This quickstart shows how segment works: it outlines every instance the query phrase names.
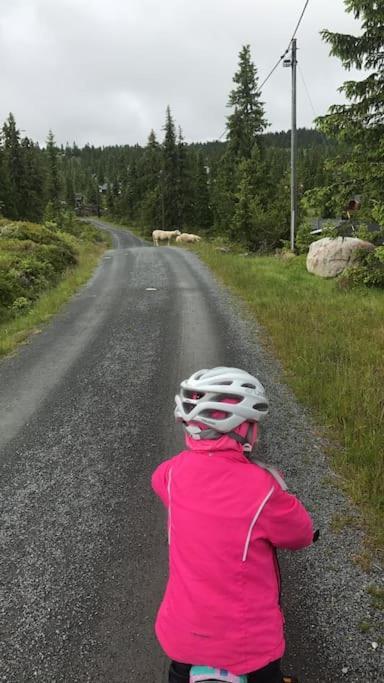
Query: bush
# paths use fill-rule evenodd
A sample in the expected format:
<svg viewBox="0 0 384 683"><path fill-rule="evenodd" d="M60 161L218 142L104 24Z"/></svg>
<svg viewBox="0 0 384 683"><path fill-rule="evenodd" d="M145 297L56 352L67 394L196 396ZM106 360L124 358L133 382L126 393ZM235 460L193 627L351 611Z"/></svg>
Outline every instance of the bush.
<svg viewBox="0 0 384 683"><path fill-rule="evenodd" d="M376 232L372 232L368 230L368 226L365 224L361 224L356 232L356 237L362 240L370 242L376 246L378 246L381 244L384 237L384 231L382 228Z"/></svg>
<svg viewBox="0 0 384 683"><path fill-rule="evenodd" d="M4 225L0 225L0 246L2 239L30 240L36 243L51 244L62 244L62 239L59 234L55 233L44 226L40 225L21 221L19 222L11 222L7 221Z"/></svg>
<svg viewBox="0 0 384 683"><path fill-rule="evenodd" d="M356 263L345 270L339 278L339 285L344 288L346 285L355 286L363 286L384 288L384 246L380 246L370 253L362 250L358 256Z"/></svg>
<svg viewBox="0 0 384 683"><path fill-rule="evenodd" d="M44 226L25 222L12 222L0 220L0 321L14 317L27 308L46 289L57 282L59 278L66 269L76 263L77 245L75 238L71 235L54 233Z"/></svg>
<svg viewBox="0 0 384 683"><path fill-rule="evenodd" d="M16 299L15 299L13 303L11 308L12 310L16 315L20 313L24 313L30 306L30 301L25 297L20 297Z"/></svg>

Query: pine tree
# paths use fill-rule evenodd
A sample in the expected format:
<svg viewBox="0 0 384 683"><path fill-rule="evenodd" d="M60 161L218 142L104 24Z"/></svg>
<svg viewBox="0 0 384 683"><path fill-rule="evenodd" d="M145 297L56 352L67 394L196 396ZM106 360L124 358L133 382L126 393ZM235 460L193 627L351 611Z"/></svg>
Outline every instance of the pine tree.
<svg viewBox="0 0 384 683"><path fill-rule="evenodd" d="M179 183L178 160L178 152L176 138L175 124L171 114L169 105L166 111L166 120L164 128L165 135L162 147L162 165L161 182L160 186L162 199L164 218L163 222L166 229L171 229L178 225L180 208L179 204L178 187Z"/></svg>
<svg viewBox="0 0 384 683"><path fill-rule="evenodd" d="M39 223L42 220L45 203L44 187L45 181L45 171L41 151L38 145L28 138L26 136L21 142L21 149L22 153L24 174L22 179L23 185L21 189L23 197L23 218Z"/></svg>
<svg viewBox="0 0 384 683"><path fill-rule="evenodd" d="M7 217L17 219L26 217L23 202L23 189L25 178L25 167L24 169L20 140L20 133L16 126L14 115L10 113L7 120L3 126L3 166L6 179L6 189L4 203L4 212Z"/></svg>
<svg viewBox="0 0 384 683"><path fill-rule="evenodd" d="M106 196L106 205L108 213L112 216L114 216L116 212L115 203L115 198L113 193L112 184L108 182L108 186Z"/></svg>
<svg viewBox="0 0 384 683"><path fill-rule="evenodd" d="M162 152L153 130L151 130L148 139L147 145L138 163L138 170L141 189L140 194L142 198L140 204L138 211L138 216L141 226L146 229L146 234L149 236L153 229L162 227L162 211L160 186L162 157Z"/></svg>
<svg viewBox="0 0 384 683"><path fill-rule="evenodd" d="M138 163L138 168L144 189L144 193L146 191L155 189L159 183L159 174L161 169L162 159L161 149L156 137L155 133L152 129L148 137L148 141L140 160Z"/></svg>
<svg viewBox="0 0 384 683"><path fill-rule="evenodd" d="M325 29L322 33L324 40L331 45L331 54L340 58L343 65L348 70L354 67L367 73L363 79L358 81L347 80L340 89L347 97L348 103L331 107L328 115L317 120L321 129L326 134L337 137L345 146L343 155L335 160L333 165L334 175L334 192L338 191L340 210L354 193L364 195L366 209L378 202L384 204L384 88L384 4L373 0L345 0L346 10L354 15L361 22L362 30L359 36L335 33Z"/></svg>
<svg viewBox="0 0 384 683"><path fill-rule="evenodd" d="M239 68L233 78L235 85L234 89L230 92L228 106L234 109L227 119L227 137L230 152L233 156L243 159L251 158L253 146L259 142L261 134L267 125L263 104L260 100L260 92L258 86L257 70L251 59L250 46L246 44L239 53Z"/></svg>
<svg viewBox="0 0 384 683"><path fill-rule="evenodd" d="M65 198L66 204L69 209L75 209L75 194L73 178L72 172L70 168L65 175Z"/></svg>
<svg viewBox="0 0 384 683"><path fill-rule="evenodd" d="M5 162L5 155L2 146L0 136L0 218L7 214L7 203L10 192L9 181L8 175L6 171Z"/></svg>
<svg viewBox="0 0 384 683"><path fill-rule="evenodd" d="M256 68L251 59L250 46L245 44L239 54L239 67L233 78L235 85L230 94L228 104L233 110L227 120L227 149L219 165L218 171L215 175L212 192L215 225L220 231L224 230L237 239L249 241L249 235L251 227L250 209L251 195L259 197L260 188L256 181L261 185L265 184L265 179L257 168L256 155L261 168L261 134L267 125L264 112L264 106L261 101ZM249 167L242 162L253 160ZM249 176L253 173L254 177Z"/></svg>
<svg viewBox="0 0 384 683"><path fill-rule="evenodd" d="M59 215L60 207L61 182L59 168L59 151L56 145L54 136L52 131L50 129L47 139L46 149L47 169L47 199L52 205L57 214Z"/></svg>
<svg viewBox="0 0 384 683"><path fill-rule="evenodd" d="M257 201L252 176L252 170L250 160L242 160L239 165L238 171L239 175L238 189L236 195L237 201L232 222L231 238L238 240L250 245L255 231L254 215L257 205Z"/></svg>

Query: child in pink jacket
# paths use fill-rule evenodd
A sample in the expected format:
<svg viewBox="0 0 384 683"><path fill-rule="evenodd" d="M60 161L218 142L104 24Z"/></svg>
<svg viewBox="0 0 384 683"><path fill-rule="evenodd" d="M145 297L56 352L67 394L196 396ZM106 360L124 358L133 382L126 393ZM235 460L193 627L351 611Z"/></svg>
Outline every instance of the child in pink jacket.
<svg viewBox="0 0 384 683"><path fill-rule="evenodd" d="M280 580L275 548L297 550L310 545L313 540L313 526L310 516L297 498L287 492L285 483L278 472L260 463L251 462L249 455L257 438L259 423L268 412L268 402L262 384L247 372L233 368L221 367L197 372L181 383L180 393L176 397L175 417L185 425L187 449L159 466L153 474L152 486L168 510L169 577L164 597L157 616L156 633L161 646L172 661L169 676L169 683L188 683L192 665L204 665L231 672L233 679L247 673L249 683L280 683L285 680L281 674L280 661L284 651L284 619L280 604Z"/></svg>

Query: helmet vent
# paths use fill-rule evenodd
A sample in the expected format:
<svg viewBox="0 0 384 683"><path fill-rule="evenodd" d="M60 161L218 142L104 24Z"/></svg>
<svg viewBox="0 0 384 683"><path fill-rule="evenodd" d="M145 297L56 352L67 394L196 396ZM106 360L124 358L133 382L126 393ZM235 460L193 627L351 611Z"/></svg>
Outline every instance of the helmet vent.
<svg viewBox="0 0 384 683"><path fill-rule="evenodd" d="M268 411L269 405L266 403L258 403L253 405L253 409L255 410L262 411Z"/></svg>
<svg viewBox="0 0 384 683"><path fill-rule="evenodd" d="M216 395L213 400L217 402L224 403L231 403L236 404L242 402L242 397L237 396L239 395L228 394L230 393L223 395Z"/></svg>
<svg viewBox="0 0 384 683"><path fill-rule="evenodd" d="M195 400L199 400L204 397L205 394L201 392L196 392L198 391L184 389L183 392L184 398Z"/></svg>
<svg viewBox="0 0 384 683"><path fill-rule="evenodd" d="M220 409L220 411L216 411L211 409L206 409L208 410L203 410L200 412L200 416L217 421L224 420L230 417L231 413L224 410Z"/></svg>

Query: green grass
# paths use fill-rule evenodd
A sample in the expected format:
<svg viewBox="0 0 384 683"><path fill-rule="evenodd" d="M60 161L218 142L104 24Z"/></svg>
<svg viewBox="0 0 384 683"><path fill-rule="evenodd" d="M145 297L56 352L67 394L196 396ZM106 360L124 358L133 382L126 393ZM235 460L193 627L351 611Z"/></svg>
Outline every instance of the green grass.
<svg viewBox="0 0 384 683"><path fill-rule="evenodd" d="M40 331L39 326L48 321L59 309L90 277L107 245L103 243L87 243L80 245L77 255L78 263L64 272L58 284L41 295L33 305L28 312L0 325L0 357L14 351L18 344L26 341L31 335Z"/></svg>
<svg viewBox="0 0 384 683"><path fill-rule="evenodd" d="M209 245L201 245L197 251L219 278L245 301L251 313L264 328L285 370L287 382L291 385L300 401L312 408L319 422L326 427L333 440L334 446L331 450L332 463L336 471L341 474L344 488L361 509L368 530L371 547L380 553L384 546L384 341L384 291L369 289L340 290L335 280L326 280L307 274L304 256L287 261L274 257L255 257L245 258L235 254L222 254Z"/></svg>

